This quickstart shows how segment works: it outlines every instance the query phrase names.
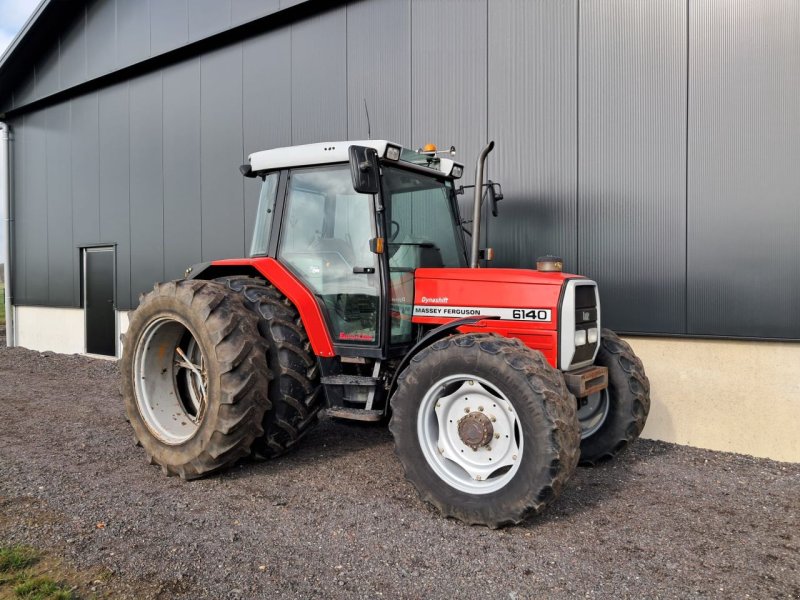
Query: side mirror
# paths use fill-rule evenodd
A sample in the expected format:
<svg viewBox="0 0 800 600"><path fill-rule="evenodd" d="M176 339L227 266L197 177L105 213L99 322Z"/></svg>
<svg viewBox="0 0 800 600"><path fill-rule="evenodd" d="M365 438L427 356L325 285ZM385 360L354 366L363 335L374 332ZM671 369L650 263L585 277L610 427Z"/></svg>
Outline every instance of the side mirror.
<svg viewBox="0 0 800 600"><path fill-rule="evenodd" d="M497 202L503 199L502 189L499 183L495 183L490 180L487 183L487 197L492 216L497 217L498 215L498 211ZM501 191L495 192L495 185Z"/></svg>
<svg viewBox="0 0 800 600"><path fill-rule="evenodd" d="M353 188L356 192L364 194L377 194L380 190L378 157L375 149L362 146L350 146L349 151L349 158Z"/></svg>

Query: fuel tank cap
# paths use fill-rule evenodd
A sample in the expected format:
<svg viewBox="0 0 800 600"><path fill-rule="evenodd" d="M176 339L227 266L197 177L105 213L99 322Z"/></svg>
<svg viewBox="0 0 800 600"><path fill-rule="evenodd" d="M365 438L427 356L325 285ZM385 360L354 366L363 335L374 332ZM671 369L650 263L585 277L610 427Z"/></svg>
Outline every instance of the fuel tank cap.
<svg viewBox="0 0 800 600"><path fill-rule="evenodd" d="M561 257L547 255L542 257L537 258L536 265L536 270L543 272L561 272L563 269L563 261Z"/></svg>

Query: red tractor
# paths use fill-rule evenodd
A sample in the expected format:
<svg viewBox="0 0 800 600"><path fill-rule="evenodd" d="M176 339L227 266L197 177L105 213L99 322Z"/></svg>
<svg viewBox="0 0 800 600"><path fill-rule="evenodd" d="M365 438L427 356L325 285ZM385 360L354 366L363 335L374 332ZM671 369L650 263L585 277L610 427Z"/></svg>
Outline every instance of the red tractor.
<svg viewBox="0 0 800 600"><path fill-rule="evenodd" d="M314 425L322 408L333 418L389 422L398 457L419 495L447 516L492 527L515 523L541 510L557 497L579 462L590 464L613 457L641 434L649 409L649 384L640 361L627 344L609 330L602 330L599 297L595 281L561 272L561 259L546 257L537 263L537 270L477 268L489 253L478 248L482 202L487 201L495 215L500 186L483 182L483 167L491 142L477 160L472 221L461 219L457 199L463 166L431 148L413 151L389 141L317 143L254 153L241 168L243 175L263 180L250 258L214 261L187 268L185 279L156 284L131 315L121 366L126 410L137 439L151 461L168 474L193 479L224 468L247 456L274 457L293 447Z"/></svg>

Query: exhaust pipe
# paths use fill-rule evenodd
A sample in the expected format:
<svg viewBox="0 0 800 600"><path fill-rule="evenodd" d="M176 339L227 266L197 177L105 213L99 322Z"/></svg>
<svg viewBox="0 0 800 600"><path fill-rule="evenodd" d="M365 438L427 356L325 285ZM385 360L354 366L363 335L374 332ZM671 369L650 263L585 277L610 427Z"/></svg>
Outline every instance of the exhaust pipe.
<svg viewBox="0 0 800 600"><path fill-rule="evenodd" d="M476 165L476 177L474 189L473 226L471 244L471 253L470 268L478 268L480 245L481 205L483 185L483 180L485 160L488 155L494 148L494 141L490 141L486 147L482 150L478 157Z"/></svg>
<svg viewBox="0 0 800 600"><path fill-rule="evenodd" d="M10 130L8 124L0 121L0 207L5 233L4 277L5 291L4 297L5 309L6 345L12 348L15 344L15 332L13 314L11 282L12 269L11 265L12 257L12 245L11 241L13 217L11 211L10 182Z"/></svg>

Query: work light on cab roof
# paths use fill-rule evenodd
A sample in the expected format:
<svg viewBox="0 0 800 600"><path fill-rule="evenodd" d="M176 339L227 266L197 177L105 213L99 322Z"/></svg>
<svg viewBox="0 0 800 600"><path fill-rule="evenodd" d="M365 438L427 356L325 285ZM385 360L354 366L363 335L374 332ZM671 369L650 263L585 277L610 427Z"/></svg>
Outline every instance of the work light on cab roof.
<svg viewBox="0 0 800 600"><path fill-rule="evenodd" d="M475 185L455 185L464 167L431 143L414 150L384 139L317 143L255 152L241 168L243 175L261 180L250 256L190 266L184 279L156 285L131 315L121 363L126 411L137 438L151 462L188 480L226 467L247 456L274 457L291 449L312 427L323 409L333 418L389 423L405 474L424 498L447 516L493 528L518 522L555 501L580 460L590 464L613 457L641 434L649 409L649 384L641 363L627 343L603 327L597 283L585 277L564 272L561 258L545 255L527 269L491 268L492 250L480 247L482 216L495 216L502 193L499 183L484 180L485 160L495 143L483 147L475 164ZM470 220L461 216L457 197L470 187L474 193ZM536 211L535 202L521 204L517 207Z"/></svg>

